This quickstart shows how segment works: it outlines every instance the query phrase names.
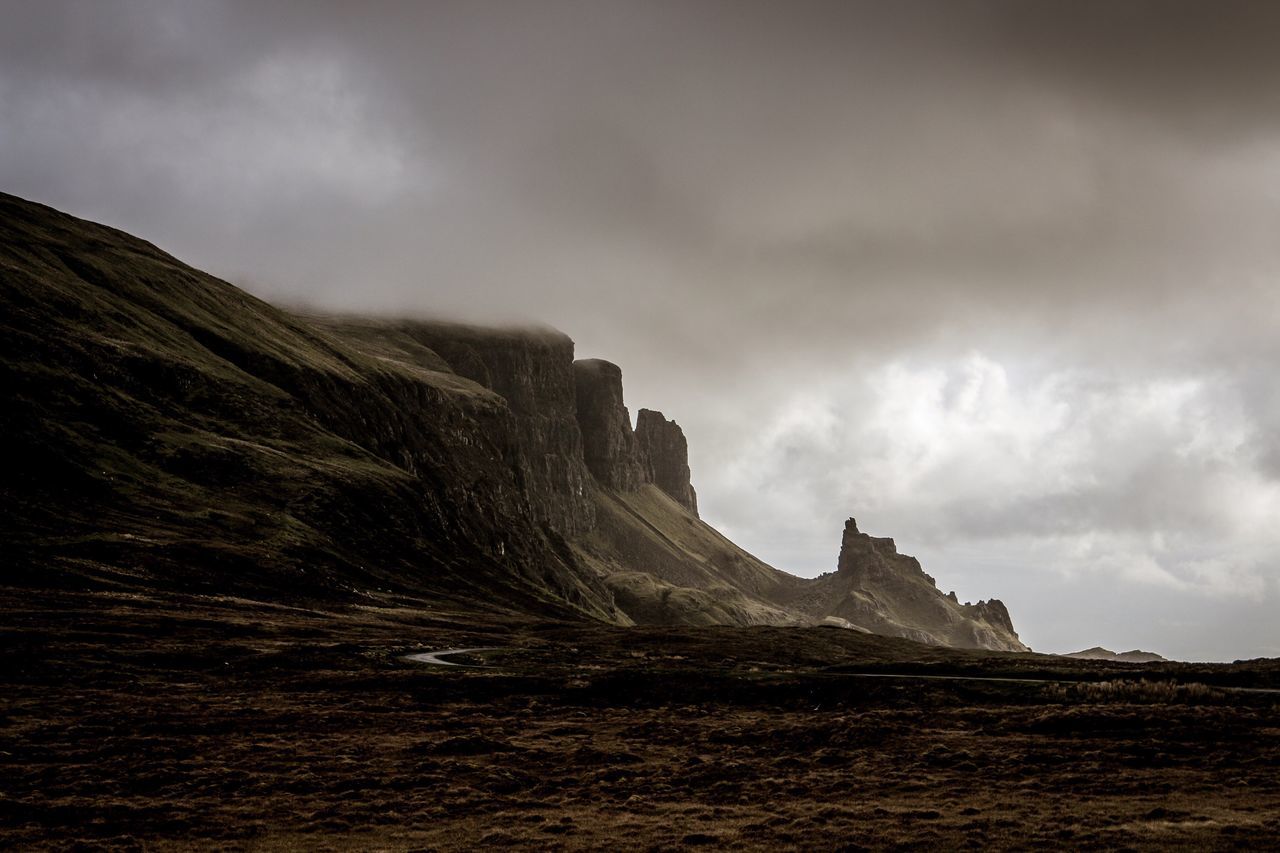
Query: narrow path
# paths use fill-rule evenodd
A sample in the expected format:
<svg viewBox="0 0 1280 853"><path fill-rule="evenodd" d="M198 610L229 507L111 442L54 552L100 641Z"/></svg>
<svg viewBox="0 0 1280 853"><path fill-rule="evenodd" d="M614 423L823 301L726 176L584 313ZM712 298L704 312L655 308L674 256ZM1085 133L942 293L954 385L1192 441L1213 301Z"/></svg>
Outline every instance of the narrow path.
<svg viewBox="0 0 1280 853"><path fill-rule="evenodd" d="M485 665L459 663L442 659L445 656L501 650L497 647L478 647L476 648L459 648L417 653L405 656L405 660L433 665L450 666L469 668L492 668Z"/></svg>

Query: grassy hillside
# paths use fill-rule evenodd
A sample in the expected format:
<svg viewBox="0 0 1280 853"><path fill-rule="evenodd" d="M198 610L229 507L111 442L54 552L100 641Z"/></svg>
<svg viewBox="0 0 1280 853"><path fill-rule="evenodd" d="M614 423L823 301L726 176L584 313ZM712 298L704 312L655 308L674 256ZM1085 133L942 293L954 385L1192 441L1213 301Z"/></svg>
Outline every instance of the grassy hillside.
<svg viewBox="0 0 1280 853"><path fill-rule="evenodd" d="M448 371L439 356L411 340L381 338L377 347L359 348L183 264L143 240L0 194L0 382L6 402L0 418L9 458L1 504L6 582L37 586L116 588L152 587L300 598L369 595L381 590L449 596L478 605L616 617L608 593L591 574L579 570L558 542L532 523L515 475L518 449L513 415L501 397Z"/></svg>

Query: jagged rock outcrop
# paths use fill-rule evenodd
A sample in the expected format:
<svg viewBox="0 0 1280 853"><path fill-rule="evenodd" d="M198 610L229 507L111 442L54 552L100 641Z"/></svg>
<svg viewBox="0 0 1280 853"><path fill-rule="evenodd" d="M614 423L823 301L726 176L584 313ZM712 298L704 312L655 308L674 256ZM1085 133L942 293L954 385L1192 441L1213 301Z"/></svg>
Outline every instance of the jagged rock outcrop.
<svg viewBox="0 0 1280 853"><path fill-rule="evenodd" d="M846 525L835 573L809 581L775 570L743 551L697 519L696 496L690 481L686 439L680 427L655 410L640 409L633 435L624 401L621 369L607 361L589 359L575 362L579 424L587 466L597 483L596 527L572 540L576 555L603 575L621 608L636 621L682 624L823 624L877 632L932 644L1023 651L1003 603L994 600L962 605L953 594L943 595L915 558L899 554L893 539L862 534L852 518Z"/></svg>
<svg viewBox="0 0 1280 853"><path fill-rule="evenodd" d="M745 552L696 517L696 501L690 480L685 439L679 426L653 411L641 409L637 431L633 432L624 399L621 369L605 360L587 359L575 363L579 423L587 465L595 480L596 522L594 529L573 538L572 546L579 559L603 575L619 606L635 621L691 625L722 624L802 624L802 617L770 600L775 591L802 580L774 569Z"/></svg>
<svg viewBox="0 0 1280 853"><path fill-rule="evenodd" d="M584 461L593 476L605 488L628 492L637 489L645 480L637 452L636 440L623 399L622 372L616 364L600 359L581 359L573 363L576 393L577 421L582 436Z"/></svg>
<svg viewBox="0 0 1280 853"><path fill-rule="evenodd" d="M934 578L923 571L915 557L899 554L892 538L874 537L860 531L852 517L846 522L835 573L826 574L795 590L789 603L816 623L831 615L878 633L903 637L931 644L1025 652L1026 648L1014 631L1005 606L997 600L961 605L952 593L944 596L937 588Z"/></svg>
<svg viewBox="0 0 1280 853"><path fill-rule="evenodd" d="M998 599L990 599L962 605L962 611L971 619L984 622L995 628L1012 635L1016 636L1009 613L1003 602Z"/></svg>
<svg viewBox="0 0 1280 853"><path fill-rule="evenodd" d="M641 408L633 431L623 395L622 372L618 365L599 359L581 359L574 363L578 422L586 465L600 485L616 491L631 492L648 483L656 486L697 517L696 493L691 483L687 441L678 424L665 418L661 412Z"/></svg>
<svg viewBox="0 0 1280 853"><path fill-rule="evenodd" d="M696 492L691 483L687 442L682 430L677 423L666 419L661 412L641 408L638 413L635 433L640 459L646 481L654 484L694 515L698 515Z"/></svg>

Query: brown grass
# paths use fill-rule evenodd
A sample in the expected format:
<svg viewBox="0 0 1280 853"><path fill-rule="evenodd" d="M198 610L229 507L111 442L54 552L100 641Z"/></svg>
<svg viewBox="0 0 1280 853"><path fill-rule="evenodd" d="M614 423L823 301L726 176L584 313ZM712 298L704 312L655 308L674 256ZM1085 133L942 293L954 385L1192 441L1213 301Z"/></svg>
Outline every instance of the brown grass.
<svg viewBox="0 0 1280 853"><path fill-rule="evenodd" d="M1137 679L1123 679L1051 685L1045 693L1054 700L1067 703L1089 702L1094 703L1144 703L1148 704L1193 703L1220 703L1228 699L1228 692L1199 682L1179 683L1141 678Z"/></svg>
<svg viewBox="0 0 1280 853"><path fill-rule="evenodd" d="M1229 702L1182 700L1213 695L1202 684L1164 685L1152 674L1064 688L1064 702L1046 702L1043 685L852 678L828 671L832 663L905 669L926 656L932 671L975 664L974 655L825 629L628 629L498 620L429 605L318 611L218 598L60 594L4 598L1 589L0 696L0 847L8 849L563 849L1027 849L1203 849L1280 847L1280 742L1276 701L1262 694L1232 694ZM402 660L409 650L501 646L485 656L494 669L431 668ZM1052 668L1053 659L992 655L993 666ZM1055 677L1092 670L1093 664L1065 661ZM1215 673L1245 677L1238 666Z"/></svg>

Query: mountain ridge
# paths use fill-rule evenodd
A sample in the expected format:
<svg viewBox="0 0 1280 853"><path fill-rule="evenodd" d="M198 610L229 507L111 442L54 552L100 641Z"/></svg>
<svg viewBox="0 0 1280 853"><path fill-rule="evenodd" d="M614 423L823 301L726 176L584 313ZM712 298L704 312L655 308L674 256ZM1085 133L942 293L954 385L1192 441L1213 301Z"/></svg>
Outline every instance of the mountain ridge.
<svg viewBox="0 0 1280 853"><path fill-rule="evenodd" d="M441 321L294 314L275 307L183 263L133 236L0 193L0 293L4 309L1 382L12 404L1 417L17 461L0 502L12 563L9 582L118 589L154 586L221 593L311 598L401 595L564 618L672 624L834 624L833 620L934 644L1025 651L999 601L962 605L942 595L913 559L847 525L836 572L813 580L786 574L742 550L700 519L682 429L655 409L640 409L633 428L618 366L599 359L576 359L571 338L548 327L491 328Z"/></svg>

